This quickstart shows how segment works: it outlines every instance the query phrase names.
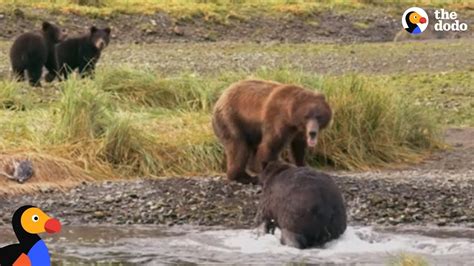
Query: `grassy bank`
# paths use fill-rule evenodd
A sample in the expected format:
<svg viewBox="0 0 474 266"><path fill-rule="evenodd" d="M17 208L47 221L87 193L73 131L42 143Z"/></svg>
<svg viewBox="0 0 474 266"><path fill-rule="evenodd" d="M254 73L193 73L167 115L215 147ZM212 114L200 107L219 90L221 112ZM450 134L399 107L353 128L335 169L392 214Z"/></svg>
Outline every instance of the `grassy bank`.
<svg viewBox="0 0 474 266"><path fill-rule="evenodd" d="M299 84L325 93L335 112L334 123L322 136L318 148L310 154L309 160L312 166L330 166L342 169L363 169L416 161L439 145L439 123L430 111L396 90L383 86L378 82L364 76L350 75L331 77L316 76L310 73L286 69L261 69L253 73L233 72L210 76L201 76L194 74L163 77L155 72L124 67L106 67L99 70L95 80L85 79L72 79L46 88L33 90L22 83L3 81L2 87L7 88L0 96L2 106L0 120L0 145L3 155L25 155L35 160L41 156L47 156L54 161L62 161L88 175L96 178L183 175L205 175L223 172L224 159L222 149L213 134L210 124L212 106L221 91L234 81L249 77L276 80L282 82Z"/></svg>
<svg viewBox="0 0 474 266"><path fill-rule="evenodd" d="M259 12L263 12L270 15L282 15L289 14L302 16L323 10L336 9L340 11L370 8L386 8L397 10L411 6L420 6L441 7L455 10L472 8L472 3L459 0L440 0L406 1L394 0L379 2L380 1L360 0L347 1L337 0L314 1L296 0L272 0L262 1L240 0L236 1L220 0L201 1L197 0L174 0L170 1L162 0L50 0L28 0L24 1L10 0L0 0L0 4L7 10L26 7L48 9L56 12L86 15L95 17L112 16L116 14L152 14L158 12L165 12L180 20L187 20L200 17L212 22L225 23L229 19L239 19L244 20Z"/></svg>

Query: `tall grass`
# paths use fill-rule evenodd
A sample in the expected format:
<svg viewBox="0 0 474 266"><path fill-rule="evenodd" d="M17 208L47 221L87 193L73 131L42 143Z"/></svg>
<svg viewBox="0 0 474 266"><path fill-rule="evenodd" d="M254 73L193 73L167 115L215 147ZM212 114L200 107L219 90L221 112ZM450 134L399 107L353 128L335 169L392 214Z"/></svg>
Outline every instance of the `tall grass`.
<svg viewBox="0 0 474 266"><path fill-rule="evenodd" d="M126 117L125 118L117 117L108 127L104 135L102 146L99 155L104 162L110 164L121 173L127 176L131 176L135 175L142 176L147 176L156 175L160 172L161 166L161 162L157 156L157 148L153 138L150 134L142 130L137 126L135 126L131 119Z"/></svg>
<svg viewBox="0 0 474 266"><path fill-rule="evenodd" d="M24 110L29 108L32 106L33 102L32 98L27 96L27 89L22 87L21 84L17 83L9 82L5 80L0 80L0 88L2 88L0 91L0 109L11 110Z"/></svg>
<svg viewBox="0 0 474 266"><path fill-rule="evenodd" d="M85 80L69 79L62 84L62 95L57 108L57 113L58 119L54 134L54 139L61 141L78 141L96 138L104 133L107 124L111 118L112 106L102 91L98 90L94 82L90 80Z"/></svg>
<svg viewBox="0 0 474 266"><path fill-rule="evenodd" d="M158 75L150 70L136 71L130 68L124 67L114 69L107 69L103 70L97 79L97 83L100 89L110 93L115 98L126 104L134 104L157 107L193 111L202 110L209 111L213 103L216 99L217 93L225 84L219 80L213 81L189 74L185 74L178 77L163 77Z"/></svg>
<svg viewBox="0 0 474 266"><path fill-rule="evenodd" d="M370 79L354 75L331 77L316 76L302 71L283 69L262 69L250 75L243 72L222 73L216 76L183 75L172 77L165 77L148 70L137 70L122 67L116 68L105 68L97 73L95 80L73 78L60 84L60 93L47 109L40 109L43 115L48 115L53 122L45 125L39 130L33 119L27 118L40 112L34 104L32 113L25 113L28 131L41 135L42 143L34 143L34 139L27 142L12 135L6 136L15 140L17 145L66 160L97 177L117 177L180 175L206 175L224 172L224 156L222 147L215 137L210 124L212 106L222 91L233 82L246 78L261 78L296 84L325 93L334 111L333 125L323 133L317 149L309 154L310 165L329 165L341 169L363 169L419 160L425 153L439 147L439 128L429 112L395 90L388 88ZM7 152L15 149L12 140L0 140L2 146ZM15 117L12 121L0 121L10 126L17 122Z"/></svg>

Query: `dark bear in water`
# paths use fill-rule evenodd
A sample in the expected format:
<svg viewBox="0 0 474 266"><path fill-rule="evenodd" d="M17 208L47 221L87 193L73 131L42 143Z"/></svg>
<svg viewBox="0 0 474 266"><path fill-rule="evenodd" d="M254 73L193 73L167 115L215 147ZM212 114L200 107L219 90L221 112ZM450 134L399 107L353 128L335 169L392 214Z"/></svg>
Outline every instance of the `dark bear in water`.
<svg viewBox="0 0 474 266"><path fill-rule="evenodd" d="M58 64L60 68L60 76L67 79L69 73L77 69L82 76L94 75L95 66L101 55L102 50L109 44L111 29L109 28L100 29L94 26L92 26L89 33L82 36L71 38L57 45L57 52Z"/></svg>
<svg viewBox="0 0 474 266"><path fill-rule="evenodd" d="M282 244L302 249L315 246L316 247L324 245L328 241L338 238L346 230L347 217L343 197L337 186L329 175L315 171L309 167L297 167L281 162L275 161L268 164L260 176L263 187L263 192L258 212L257 219L264 233L272 233L277 226L282 231L281 240Z"/></svg>
<svg viewBox="0 0 474 266"><path fill-rule="evenodd" d="M25 71L27 72L30 84L33 86L41 86L40 80L42 75L42 69L44 65L48 71L48 77L53 77L46 80L51 82L57 71L57 67L55 53L55 45L66 38L66 34L57 26L48 22L43 22L41 32L30 32L20 35L14 42L10 51L10 57L13 73L16 79L23 80L25 79Z"/></svg>

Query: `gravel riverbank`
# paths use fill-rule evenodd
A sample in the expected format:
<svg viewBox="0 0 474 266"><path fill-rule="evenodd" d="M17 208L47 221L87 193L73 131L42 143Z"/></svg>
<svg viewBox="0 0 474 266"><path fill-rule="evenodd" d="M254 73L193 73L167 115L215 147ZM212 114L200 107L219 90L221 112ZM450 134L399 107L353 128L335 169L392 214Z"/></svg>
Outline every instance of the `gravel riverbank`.
<svg viewBox="0 0 474 266"><path fill-rule="evenodd" d="M17 207L27 204L33 204L40 207L66 224L162 224L171 225L186 224L212 226L216 225L235 228L250 228L255 226L254 220L261 188L257 185L243 185L229 182L223 177L176 178L153 180L147 179L128 181L109 181L97 183L86 183L66 191L50 189L34 194L0 198L0 225L10 223L12 213ZM389 225L410 224L417 225L426 224L443 226L448 225L458 225L474 227L474 129L449 129L446 135L446 141L454 147L452 150L436 154L422 164L401 170L370 171L357 173L335 171L331 173L344 194L351 224L370 224Z"/></svg>
<svg viewBox="0 0 474 266"><path fill-rule="evenodd" d="M24 195L0 200L1 219L0 223L9 223L12 211L22 204L35 204L60 219L65 223L78 224L97 223L126 224L190 224L211 226L216 225L241 228L249 228L254 226L254 219L260 191L260 186L244 185L227 182L224 178L217 177L213 178L173 178L162 180L146 180L96 183L85 184L65 192L47 190L35 195ZM382 173L373 173L364 177L339 176L335 178L344 193L351 223L356 224L379 224L386 225L409 224L463 225L474 227L474 179L456 180L453 175L441 178L429 176L398 178L384 178ZM405 174L417 174L412 171Z"/></svg>

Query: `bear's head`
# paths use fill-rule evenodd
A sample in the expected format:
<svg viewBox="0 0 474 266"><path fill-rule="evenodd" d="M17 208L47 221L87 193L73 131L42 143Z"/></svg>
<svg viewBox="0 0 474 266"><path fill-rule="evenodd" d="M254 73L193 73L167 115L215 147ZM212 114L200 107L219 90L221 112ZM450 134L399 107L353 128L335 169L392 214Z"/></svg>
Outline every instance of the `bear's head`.
<svg viewBox="0 0 474 266"><path fill-rule="evenodd" d="M57 26L51 23L45 21L42 25L42 30L43 34L47 40L48 41L52 43L58 43L63 41L67 38L67 34L65 30L62 30Z"/></svg>
<svg viewBox="0 0 474 266"><path fill-rule="evenodd" d="M102 29L100 29L94 26L93 25L90 29L90 40L93 45L99 50L102 50L109 44L110 38L111 29L109 27Z"/></svg>
<svg viewBox="0 0 474 266"><path fill-rule="evenodd" d="M309 147L315 147L317 143L317 138L320 131L328 126L332 118L332 111L323 94L316 93L304 90L306 91L295 101L292 107L292 119L299 132L304 132L306 142Z"/></svg>
<svg viewBox="0 0 474 266"><path fill-rule="evenodd" d="M265 186L265 182L269 180L273 177L276 176L286 170L295 167L294 165L287 163L283 161L278 160L276 161L272 161L267 164L266 165L263 171L260 173L259 178L259 182L263 185Z"/></svg>

